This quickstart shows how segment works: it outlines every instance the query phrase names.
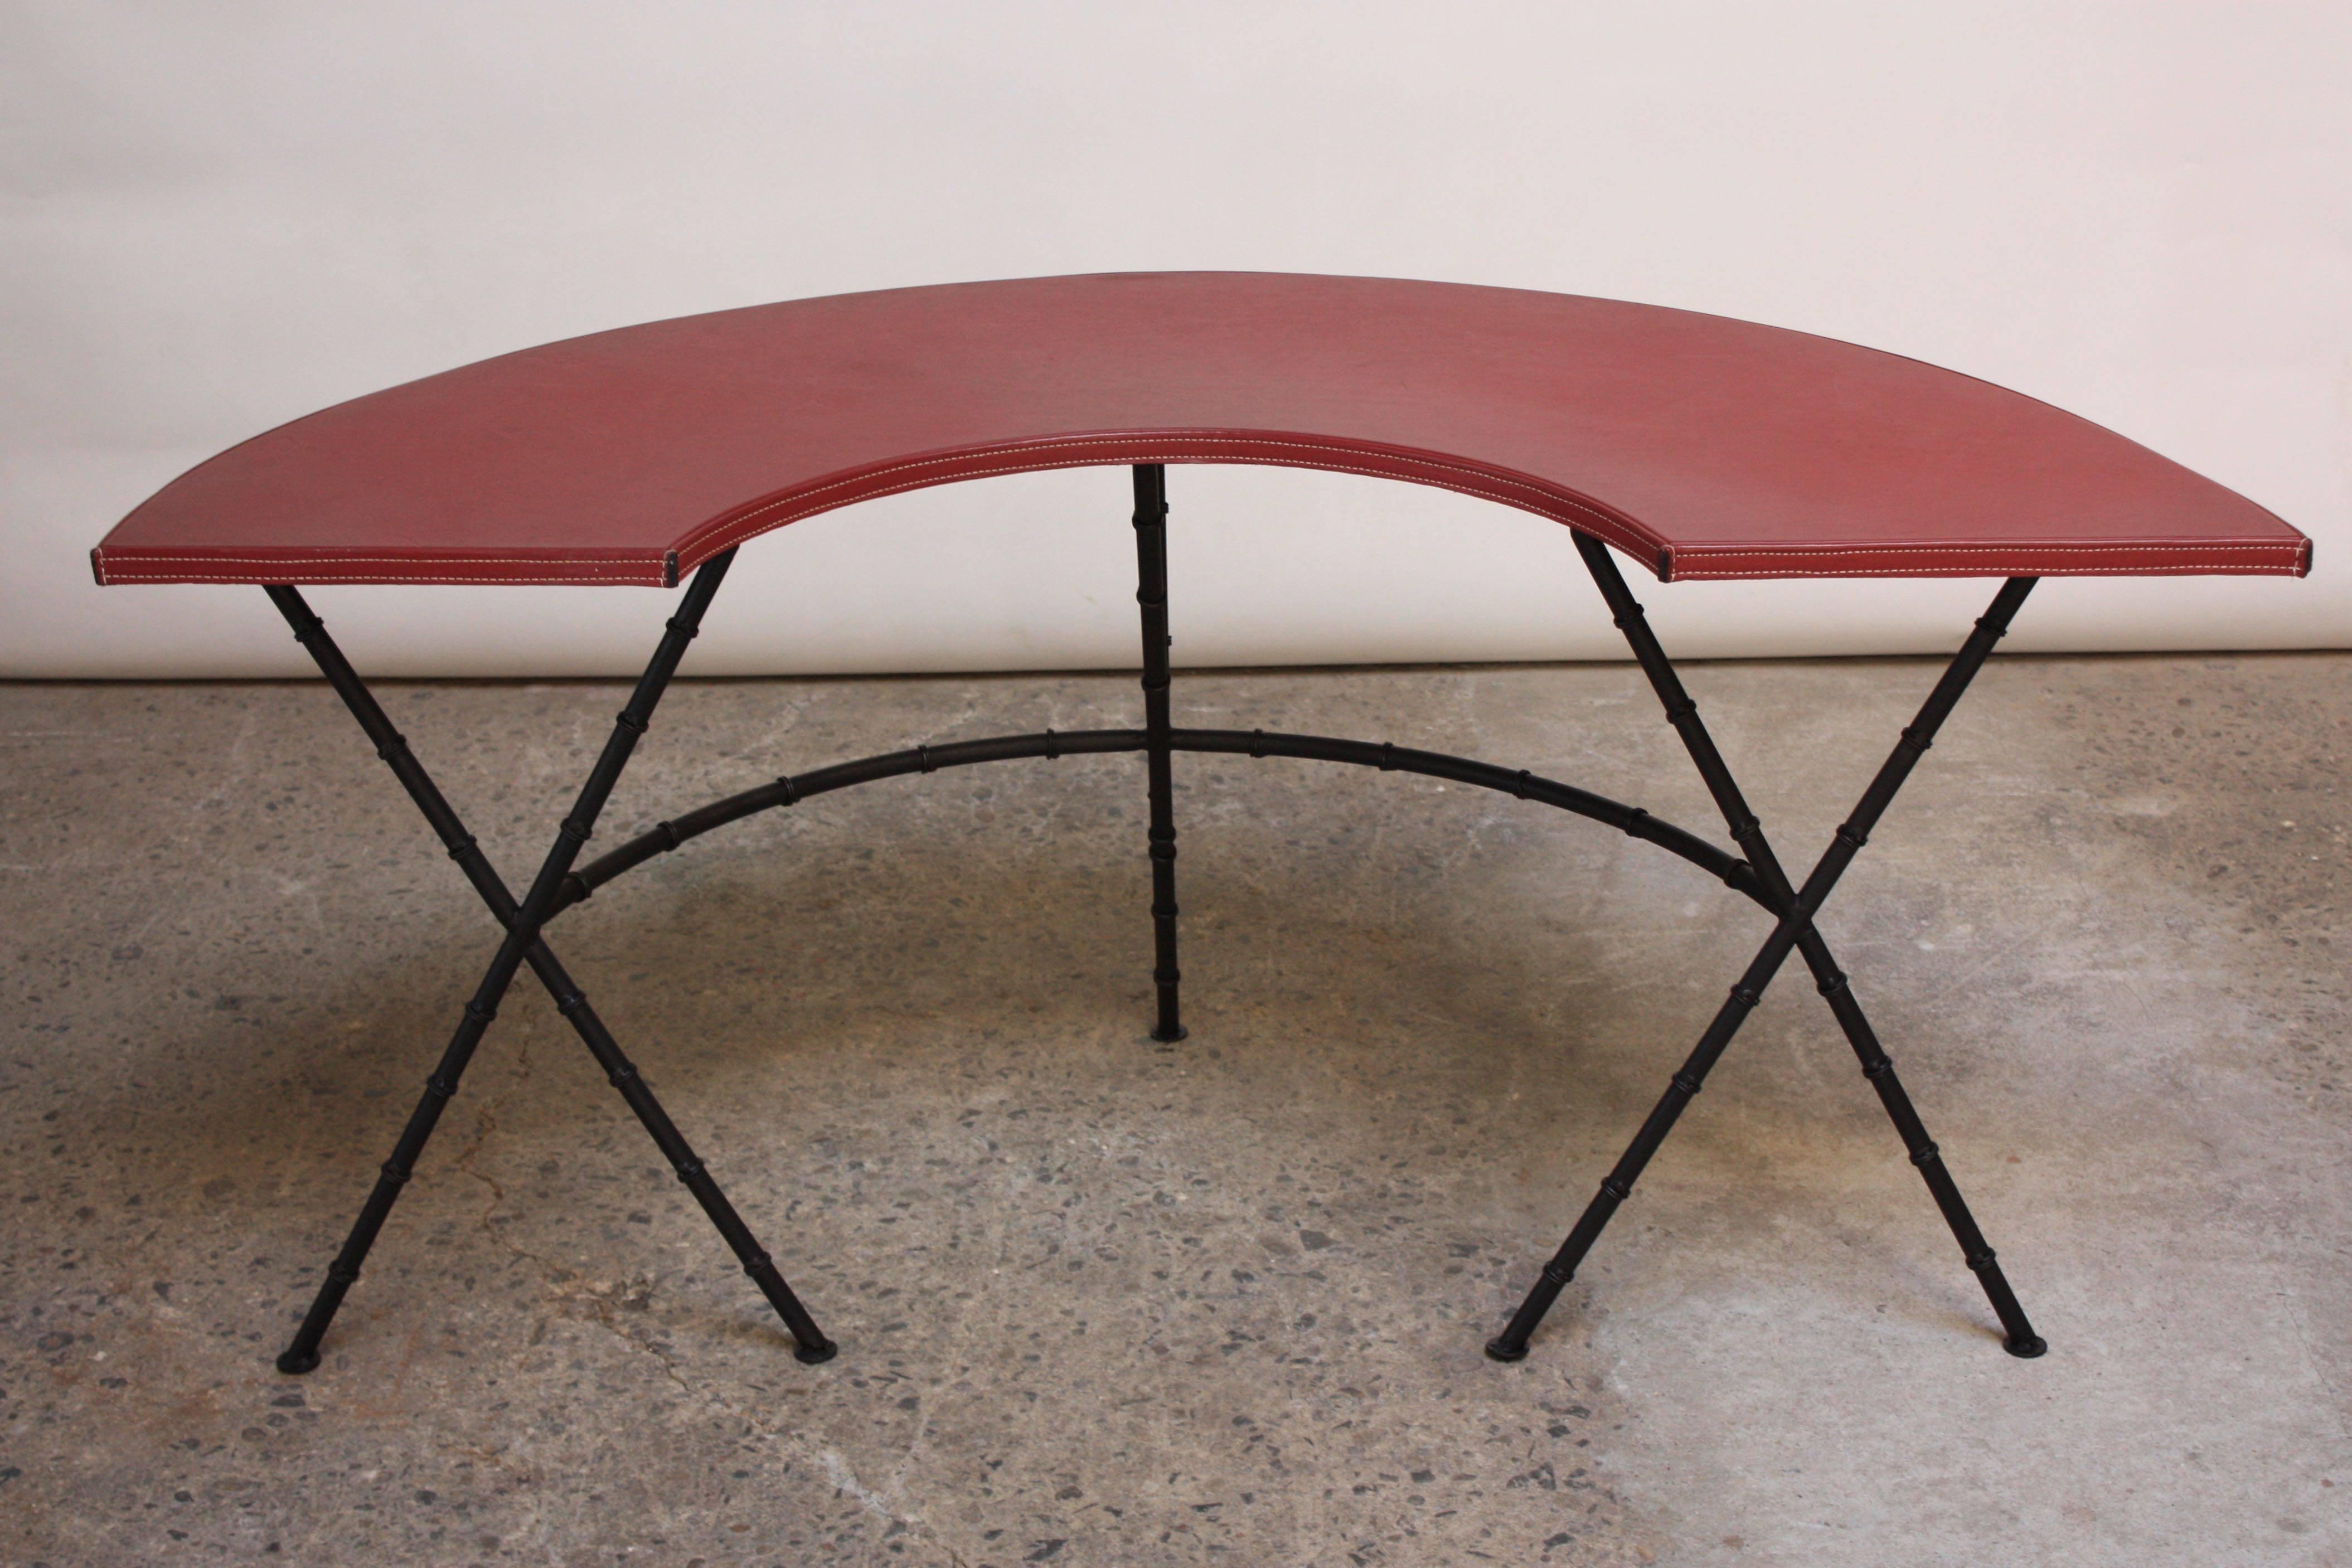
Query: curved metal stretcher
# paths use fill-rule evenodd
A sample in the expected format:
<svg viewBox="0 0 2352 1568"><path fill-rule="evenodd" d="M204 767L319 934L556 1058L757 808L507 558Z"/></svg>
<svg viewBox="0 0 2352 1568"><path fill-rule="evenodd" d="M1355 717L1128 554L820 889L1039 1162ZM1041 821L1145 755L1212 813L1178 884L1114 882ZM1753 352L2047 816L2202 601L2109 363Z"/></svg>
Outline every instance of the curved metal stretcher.
<svg viewBox="0 0 2352 1568"><path fill-rule="evenodd" d="M2307 573L2311 541L2253 503L2100 427L1986 382L1853 345L1717 317L1575 297L1407 281L1255 274L1146 274L1023 280L835 297L661 322L528 350L352 401L261 435L185 474L128 517L91 555L100 582L229 582L262 585L505 932L280 1366L304 1374L512 980L528 965L814 1364L836 1353L548 945L549 923L620 874L735 820L879 779L1016 758L1138 752L1146 759L1157 1040L1181 1040L1171 758L1179 751L1302 758L1430 775L1563 809L1664 848L1761 905L1776 922L1657 1103L1487 1353L1514 1362L1785 960L1801 956L1984 1290L2014 1355L2044 1351L1814 918L2041 575ZM1367 474L1463 491L1561 522L1705 782L1738 853L1636 808L1501 765L1363 740L1174 727L1171 721L1166 466L1184 463L1268 464ZM997 474L1097 465L1132 469L1144 702L1143 727L963 740L812 768L685 812L582 864L595 822L742 542L795 520L884 494ZM682 599L551 849L518 899L299 592L316 582L680 583ZM1801 882L1779 860L1617 567L1614 549L1665 579L1982 576L2006 580L1853 810Z"/></svg>

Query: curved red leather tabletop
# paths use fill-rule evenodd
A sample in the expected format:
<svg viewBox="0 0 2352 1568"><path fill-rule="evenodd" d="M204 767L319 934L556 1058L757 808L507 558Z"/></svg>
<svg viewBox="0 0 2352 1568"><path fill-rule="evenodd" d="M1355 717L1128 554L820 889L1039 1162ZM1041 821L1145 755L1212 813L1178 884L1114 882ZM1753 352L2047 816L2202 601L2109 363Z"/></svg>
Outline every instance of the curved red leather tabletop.
<svg viewBox="0 0 2352 1568"><path fill-rule="evenodd" d="M1707 315L1580 297L1414 281L1269 274L1185 273L1068 277L894 290L803 300L652 323L516 352L336 405L244 443L178 478L117 526L92 555L100 582L453 582L668 584L716 552L783 524L879 495L990 475L1091 465L1249 463L1360 473L1455 489L1570 524L1626 549L1664 579L2306 572L2311 541L2259 506L2100 426L1973 378L1832 340Z"/></svg>

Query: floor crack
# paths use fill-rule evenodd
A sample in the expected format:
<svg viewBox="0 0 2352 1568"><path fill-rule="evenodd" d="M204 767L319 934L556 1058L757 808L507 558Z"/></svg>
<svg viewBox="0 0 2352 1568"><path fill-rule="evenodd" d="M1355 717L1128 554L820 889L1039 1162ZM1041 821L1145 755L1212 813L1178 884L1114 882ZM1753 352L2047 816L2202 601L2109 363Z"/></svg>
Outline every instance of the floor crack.
<svg viewBox="0 0 2352 1568"><path fill-rule="evenodd" d="M473 1164L498 1126L492 1103L485 1103L477 1107L475 1138L455 1159L456 1167L488 1188L489 1196L477 1220L481 1228L513 1256L539 1267L561 1299L585 1306L587 1318L656 1361L671 1382L689 1396L711 1397L689 1384L680 1373L674 1358L659 1344L631 1332L615 1315L615 1305L647 1306L654 1291L654 1281L644 1276L604 1291L592 1286L568 1291L561 1289L571 1278L571 1271L502 1234L496 1222L506 1197L502 1185Z"/></svg>
<svg viewBox="0 0 2352 1568"><path fill-rule="evenodd" d="M581 1321L592 1322L653 1360L681 1394L703 1406L721 1411L768 1439L807 1458L837 1490L851 1497L869 1511L945 1551L919 1517L898 1511L881 1492L866 1487L836 1449L817 1447L798 1433L775 1426L719 1390L688 1380L675 1356L656 1341L633 1332L620 1315L621 1310L649 1311L656 1282L645 1274L606 1287L575 1280L572 1270L511 1239L496 1223L507 1197L502 1184L475 1163L498 1128L494 1101L478 1103L472 1139L453 1159L455 1168L483 1186L488 1194L477 1220L483 1231L516 1259L532 1264L543 1273L557 1301L574 1309ZM885 1491L898 1491L925 1437L919 1425L907 1452L884 1485ZM949 1551L950 1560L961 1568L961 1560Z"/></svg>

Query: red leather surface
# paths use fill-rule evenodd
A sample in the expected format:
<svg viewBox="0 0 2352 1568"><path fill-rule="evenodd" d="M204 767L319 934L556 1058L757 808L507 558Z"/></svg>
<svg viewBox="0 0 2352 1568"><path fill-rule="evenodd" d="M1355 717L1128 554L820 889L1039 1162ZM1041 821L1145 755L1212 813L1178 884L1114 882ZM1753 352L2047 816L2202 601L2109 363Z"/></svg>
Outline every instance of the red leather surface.
<svg viewBox="0 0 2352 1568"><path fill-rule="evenodd" d="M92 556L101 582L670 582L716 551L785 523L874 496L992 474L1087 465L1255 463L1369 474L1460 490L1589 530L1672 578L2305 572L2310 541L2254 503L2097 425L1975 379L1831 340L1710 316L1579 297L1408 281L1263 274L1139 274L1019 280L838 296L656 322L513 353L341 404L250 440L179 477L114 528Z"/></svg>

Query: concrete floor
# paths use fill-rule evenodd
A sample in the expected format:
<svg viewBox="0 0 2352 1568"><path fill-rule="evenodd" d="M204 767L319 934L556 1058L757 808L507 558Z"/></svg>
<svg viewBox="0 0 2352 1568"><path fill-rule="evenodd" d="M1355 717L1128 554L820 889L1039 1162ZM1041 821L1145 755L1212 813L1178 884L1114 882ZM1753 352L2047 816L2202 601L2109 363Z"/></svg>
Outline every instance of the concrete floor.
<svg viewBox="0 0 2352 1568"><path fill-rule="evenodd" d="M320 685L0 687L0 912L11 1033L0 1062L0 1559L52 1566L266 1559L310 1563L2290 1564L2352 1563L2346 924L2352 657L2002 659L1983 676L1822 920L2052 1351L2015 1361L1810 984L1790 967L1518 1366L1479 1354L1767 929L1759 912L1655 849L1509 798L1314 763L1179 758L1189 1042L1150 1042L1140 766L1132 757L1015 763L875 785L744 823L654 864L557 923L554 940L844 1352L807 1369L541 995L518 988L309 1379L271 1367L491 946L492 925ZM1635 671L1594 666L1183 677L1178 719L1388 738L1536 768L1716 834L1707 804ZM929 738L1134 722L1131 677L681 684L617 797L601 841L776 773ZM1809 864L1934 675L1895 661L1696 667L1689 679L1789 861ZM615 685L394 685L387 702L512 880L524 879L620 700Z"/></svg>

